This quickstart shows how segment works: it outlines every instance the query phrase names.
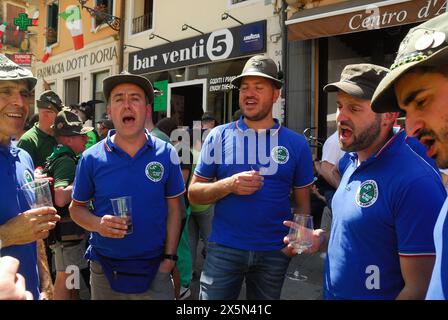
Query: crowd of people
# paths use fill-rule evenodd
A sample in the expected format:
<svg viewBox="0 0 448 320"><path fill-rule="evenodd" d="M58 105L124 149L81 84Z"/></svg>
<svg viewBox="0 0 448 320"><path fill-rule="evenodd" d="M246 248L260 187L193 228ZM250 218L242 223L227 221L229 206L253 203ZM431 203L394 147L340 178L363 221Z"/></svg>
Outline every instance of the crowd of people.
<svg viewBox="0 0 448 320"><path fill-rule="evenodd" d="M75 265L93 300L159 300L186 299L190 294L189 287L195 272L200 281L199 300L237 300L244 282L248 300L279 300L289 262L298 251L288 233L288 227L303 232L293 221L293 214L306 215L313 213L311 201L313 195L325 204L321 223L313 232L312 246L304 253L327 252L322 285L325 299L448 299L446 215L448 208L447 194L439 170L448 168L448 93L448 14L443 14L409 30L390 69L369 63L346 65L339 81L327 84L323 91L337 96L337 131L325 142L322 160L313 162L311 149L303 136L281 125L271 112L283 86L275 61L264 55L252 56L232 84L239 89L240 114L233 122L219 125L211 112L204 113L200 135L179 133L176 120L167 118L153 124L154 87L147 78L125 72L104 78L103 88L108 113L97 122L99 135L84 123L92 119L95 100L66 108L54 91L44 91L37 100L39 119L27 132L23 132L37 79L27 70L0 54L0 179L3 191L0 198L0 299L79 299L79 286L68 286L69 267ZM21 187L35 179L47 179L53 186L53 206L32 207L26 201ZM121 209L131 212L132 220L116 214L110 200L129 196L132 202ZM204 239L204 264L200 273L195 267L199 239ZM322 195L315 183L317 174L326 180L329 187ZM400 112L405 114L405 129L396 126ZM11 141L20 135L17 145Z"/></svg>

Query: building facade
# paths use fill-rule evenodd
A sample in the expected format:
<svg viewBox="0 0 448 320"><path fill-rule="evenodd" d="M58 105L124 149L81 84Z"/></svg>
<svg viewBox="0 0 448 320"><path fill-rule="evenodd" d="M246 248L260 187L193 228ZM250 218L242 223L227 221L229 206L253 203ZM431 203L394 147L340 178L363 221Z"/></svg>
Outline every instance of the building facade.
<svg viewBox="0 0 448 320"><path fill-rule="evenodd" d="M389 0L385 1L365 0L343 1L317 1L287 0L290 14L286 24L288 34L287 55L287 80L288 86L286 94L287 104L287 125L299 132L306 127L316 127L314 134L324 140L336 130L336 106L335 95L324 93L322 88L328 83L339 80L340 74L345 65L356 63L371 63L388 67L393 63L400 43L410 29L420 23L445 12L447 8L447 0ZM302 106L294 109L293 105Z"/></svg>
<svg viewBox="0 0 448 320"><path fill-rule="evenodd" d="M268 54L282 69L282 24L281 1L253 0L191 0L150 1L128 0L126 4L126 19L124 41L124 68L133 73L142 75L150 79L154 86L163 92L162 96L156 98L154 105L155 113L155 122L166 115L175 119L179 126L192 126L195 120L199 120L204 111L212 111L219 123L230 122L233 114L238 108L238 90L230 85L230 81L241 72L247 59L254 54ZM284 120L284 105L282 97L274 107L274 117Z"/></svg>
<svg viewBox="0 0 448 320"><path fill-rule="evenodd" d="M119 32L123 25L120 11L122 2L118 0L90 0L86 1L66 0L53 0L51 1L35 1L39 11L40 21L35 32L45 36L39 37L35 50L35 54L38 60L33 66L33 72L38 79L36 90L36 98L43 91L50 88L56 92L67 106L95 99L104 101L96 105L95 112L95 119L99 119L105 111L106 106L102 92L102 80L109 75L118 73L120 69L119 63L121 51L119 45Z"/></svg>

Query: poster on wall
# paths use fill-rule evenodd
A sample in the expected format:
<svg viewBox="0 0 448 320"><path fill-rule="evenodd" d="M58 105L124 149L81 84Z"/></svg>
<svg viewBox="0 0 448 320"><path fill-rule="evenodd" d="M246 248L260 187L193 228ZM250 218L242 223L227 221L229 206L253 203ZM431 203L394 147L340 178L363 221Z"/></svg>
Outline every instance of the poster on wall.
<svg viewBox="0 0 448 320"><path fill-rule="evenodd" d="M167 106L168 80L163 80L165 81L155 81L154 84L154 89L161 91L161 95L155 96L154 101L154 111L165 111L167 110Z"/></svg>

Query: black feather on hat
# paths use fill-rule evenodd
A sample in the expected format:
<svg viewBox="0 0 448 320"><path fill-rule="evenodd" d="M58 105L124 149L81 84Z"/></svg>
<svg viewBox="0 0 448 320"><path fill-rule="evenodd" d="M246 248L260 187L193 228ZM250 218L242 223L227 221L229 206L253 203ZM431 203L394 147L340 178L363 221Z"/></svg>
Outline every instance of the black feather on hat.
<svg viewBox="0 0 448 320"><path fill-rule="evenodd" d="M73 108L82 111L85 115L87 120L92 120L93 118L94 113L95 105L99 103L103 103L105 101L93 99L95 100L91 100L77 104L73 104L69 106Z"/></svg>

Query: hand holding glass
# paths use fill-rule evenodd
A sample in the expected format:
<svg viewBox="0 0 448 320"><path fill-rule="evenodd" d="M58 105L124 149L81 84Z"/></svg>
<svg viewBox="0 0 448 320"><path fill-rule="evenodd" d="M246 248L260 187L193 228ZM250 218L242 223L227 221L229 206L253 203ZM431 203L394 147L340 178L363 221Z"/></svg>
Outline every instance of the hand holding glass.
<svg viewBox="0 0 448 320"><path fill-rule="evenodd" d="M313 220L312 216L308 215L295 214L293 222L290 228L288 238L291 245L297 250L298 254L300 254L307 249L312 247L313 231Z"/></svg>
<svg viewBox="0 0 448 320"><path fill-rule="evenodd" d="M304 251L312 247L313 233L313 217L309 215L295 214L289 231L288 238L289 242L300 255ZM293 280L304 281L309 278L299 272L298 267L293 272L286 275L289 279Z"/></svg>
<svg viewBox="0 0 448 320"><path fill-rule="evenodd" d="M132 205L131 196L124 196L119 198L109 199L111 200L114 213L114 216L117 216L125 219L128 229L126 230L126 234L132 234L133 230L132 217Z"/></svg>

